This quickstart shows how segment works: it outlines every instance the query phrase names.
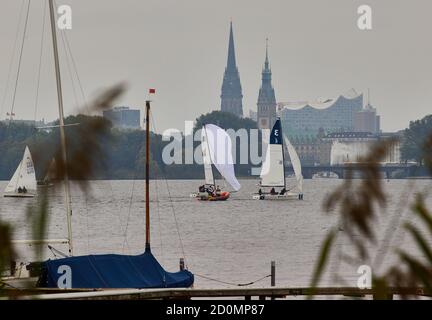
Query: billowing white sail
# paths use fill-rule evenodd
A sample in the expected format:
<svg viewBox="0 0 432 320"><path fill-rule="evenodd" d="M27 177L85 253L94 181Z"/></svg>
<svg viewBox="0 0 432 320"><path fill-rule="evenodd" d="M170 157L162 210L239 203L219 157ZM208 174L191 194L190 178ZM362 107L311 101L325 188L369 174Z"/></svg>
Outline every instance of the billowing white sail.
<svg viewBox="0 0 432 320"><path fill-rule="evenodd" d="M302 192L303 186L303 179L301 167L301 163L298 155L295 149L287 137L284 137L285 142L290 158L291 162L296 178L297 182L297 186L300 192Z"/></svg>
<svg viewBox="0 0 432 320"><path fill-rule="evenodd" d="M36 179L34 167L32 159L31 154L28 147L26 147L23 158L17 168L12 178L7 186L5 190L5 194L19 194L18 189L21 188L21 189L25 188L27 192L25 193L30 195L36 193Z"/></svg>
<svg viewBox="0 0 432 320"><path fill-rule="evenodd" d="M203 160L204 169L205 177L205 183L210 185L214 185L214 179L211 165L212 165L211 157L210 155L209 146L206 131L204 127L201 131L201 144Z"/></svg>
<svg viewBox="0 0 432 320"><path fill-rule="evenodd" d="M285 187L285 177L283 155L283 140L282 136L281 123L279 119L275 122L270 135L269 143L267 146L266 156L262 166L261 175L261 185L268 187Z"/></svg>
<svg viewBox="0 0 432 320"><path fill-rule="evenodd" d="M232 144L230 136L221 128L212 124L208 124L203 127L208 141L208 145L210 153L210 157L211 161L223 177L231 186L234 190L238 191L242 187L235 176L233 159L232 154Z"/></svg>

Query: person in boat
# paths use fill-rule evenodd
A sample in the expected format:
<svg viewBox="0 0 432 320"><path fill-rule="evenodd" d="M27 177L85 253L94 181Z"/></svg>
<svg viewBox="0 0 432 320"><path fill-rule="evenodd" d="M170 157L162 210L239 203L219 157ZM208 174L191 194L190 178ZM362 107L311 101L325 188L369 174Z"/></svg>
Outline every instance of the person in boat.
<svg viewBox="0 0 432 320"><path fill-rule="evenodd" d="M260 188L258 192L259 195L262 195L262 189Z"/></svg>
<svg viewBox="0 0 432 320"><path fill-rule="evenodd" d="M25 193L27 193L27 190L25 186L23 186L22 192Z"/></svg>
<svg viewBox="0 0 432 320"><path fill-rule="evenodd" d="M286 192L287 191L286 188L283 188L280 193L280 195L284 195Z"/></svg>
<svg viewBox="0 0 432 320"><path fill-rule="evenodd" d="M208 186L206 189L207 192L209 196L213 196L215 195L214 188L213 186Z"/></svg>
<svg viewBox="0 0 432 320"><path fill-rule="evenodd" d="M205 186L203 185L202 184L199 188L199 192L202 193L204 193L206 190Z"/></svg>
<svg viewBox="0 0 432 320"><path fill-rule="evenodd" d="M219 186L217 186L216 191L216 196L219 196L221 192L221 190Z"/></svg>
<svg viewBox="0 0 432 320"><path fill-rule="evenodd" d="M270 194L275 195L278 193L276 192L274 187L273 187L270 192Z"/></svg>
<svg viewBox="0 0 432 320"><path fill-rule="evenodd" d="M22 193L23 191L24 190L20 187L18 187L17 191L19 192L17 193Z"/></svg>

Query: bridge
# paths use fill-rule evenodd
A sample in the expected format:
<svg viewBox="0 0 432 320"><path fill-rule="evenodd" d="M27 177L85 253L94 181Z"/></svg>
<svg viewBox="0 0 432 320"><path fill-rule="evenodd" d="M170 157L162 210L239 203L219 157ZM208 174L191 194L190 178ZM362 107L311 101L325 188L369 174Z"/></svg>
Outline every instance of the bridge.
<svg viewBox="0 0 432 320"><path fill-rule="evenodd" d="M310 166L302 166L302 174L305 179L312 179L313 175L322 172L331 172L337 174L338 178L341 179L348 177L350 173L352 177L357 177L357 175L361 175L362 170L371 164L365 163L349 163L347 164L338 165ZM391 178L404 178L418 174L420 171L424 171L423 168L413 164L405 164L401 163L399 164L384 164L379 166L379 170L383 173L383 177L388 179ZM293 170L291 166L287 166L287 173L293 173Z"/></svg>

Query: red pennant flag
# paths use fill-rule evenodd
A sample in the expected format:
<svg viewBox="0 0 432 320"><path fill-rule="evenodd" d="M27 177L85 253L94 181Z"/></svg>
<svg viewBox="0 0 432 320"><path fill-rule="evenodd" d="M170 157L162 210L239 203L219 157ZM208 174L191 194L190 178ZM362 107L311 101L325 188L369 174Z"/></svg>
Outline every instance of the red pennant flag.
<svg viewBox="0 0 432 320"><path fill-rule="evenodd" d="M155 90L156 89L153 88L149 89L149 94L155 94Z"/></svg>

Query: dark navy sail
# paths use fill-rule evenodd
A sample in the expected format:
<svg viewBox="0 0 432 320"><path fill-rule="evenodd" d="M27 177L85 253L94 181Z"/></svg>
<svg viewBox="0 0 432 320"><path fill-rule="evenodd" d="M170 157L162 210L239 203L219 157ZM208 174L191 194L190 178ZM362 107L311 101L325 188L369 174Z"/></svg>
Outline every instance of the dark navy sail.
<svg viewBox="0 0 432 320"><path fill-rule="evenodd" d="M186 270L173 273L165 271L152 254L150 250L146 250L143 254L135 256L109 254L105 255L94 255L71 257L46 261L43 265L42 275L39 281L39 286L47 288L144 288L167 288L190 287L194 281L194 277L192 273Z"/></svg>
<svg viewBox="0 0 432 320"><path fill-rule="evenodd" d="M275 123L272 129L270 137L270 144L282 144L283 137L282 135L281 122L279 118L278 118Z"/></svg>

